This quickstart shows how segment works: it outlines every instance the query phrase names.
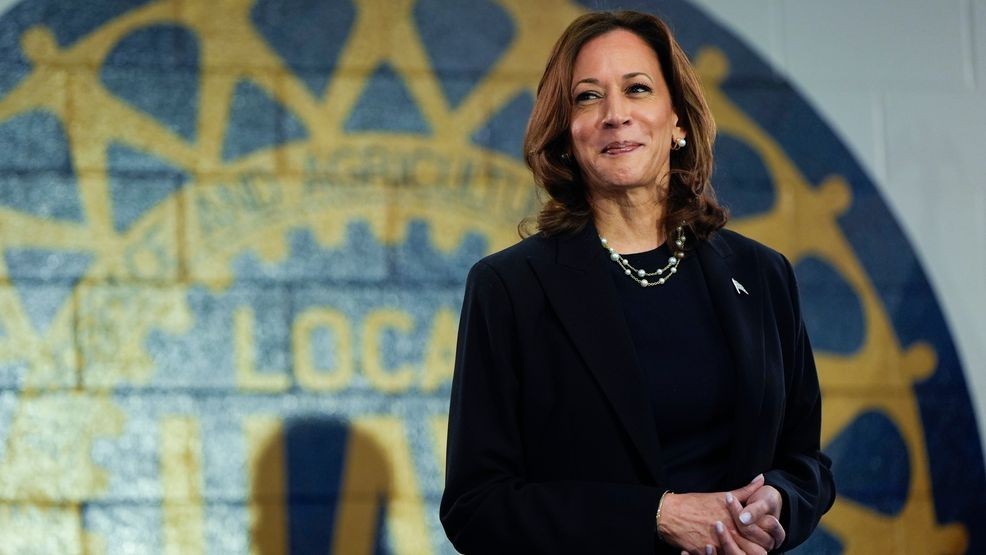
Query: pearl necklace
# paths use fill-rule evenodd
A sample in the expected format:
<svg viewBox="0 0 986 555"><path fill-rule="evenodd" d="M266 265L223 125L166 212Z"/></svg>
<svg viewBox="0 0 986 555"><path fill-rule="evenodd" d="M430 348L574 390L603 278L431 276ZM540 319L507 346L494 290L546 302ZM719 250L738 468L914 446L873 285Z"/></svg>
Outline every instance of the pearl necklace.
<svg viewBox="0 0 986 555"><path fill-rule="evenodd" d="M625 275L637 282L641 287L648 287L665 284L677 271L678 263L684 256L683 248L686 240L682 224L675 229L676 237L674 244L678 249L673 256L669 257L667 265L652 272L648 272L643 269L633 267L628 260L609 246L606 238L600 236L601 246L608 251L610 259L620 266L623 270ZM646 278L659 276L656 281L650 281Z"/></svg>

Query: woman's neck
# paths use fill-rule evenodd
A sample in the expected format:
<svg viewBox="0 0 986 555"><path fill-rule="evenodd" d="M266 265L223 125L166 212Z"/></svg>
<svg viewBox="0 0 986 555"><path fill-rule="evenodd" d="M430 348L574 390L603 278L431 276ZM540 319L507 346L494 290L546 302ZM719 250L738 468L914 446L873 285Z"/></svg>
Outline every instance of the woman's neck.
<svg viewBox="0 0 986 555"><path fill-rule="evenodd" d="M592 198L593 218L599 235L606 238L609 246L621 253L628 254L653 250L665 242L665 234L661 224L663 213L663 205L653 192L640 189L634 189L618 195L604 195L594 194Z"/></svg>

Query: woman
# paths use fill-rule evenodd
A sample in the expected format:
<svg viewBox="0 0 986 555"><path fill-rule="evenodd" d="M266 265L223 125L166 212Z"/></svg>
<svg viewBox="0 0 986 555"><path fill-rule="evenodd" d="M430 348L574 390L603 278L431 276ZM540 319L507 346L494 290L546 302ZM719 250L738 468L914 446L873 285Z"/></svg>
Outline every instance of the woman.
<svg viewBox="0 0 986 555"><path fill-rule="evenodd" d="M820 452L820 396L814 361L800 314L795 279L789 262L776 252L722 227L727 219L709 184L715 128L697 78L664 22L645 13L590 13L574 21L555 45L542 78L525 139L528 166L549 197L537 219L538 233L477 263L469 274L461 317L450 411L446 487L441 506L441 520L452 543L464 553L757 553L788 549L805 541L835 497L829 460Z"/></svg>

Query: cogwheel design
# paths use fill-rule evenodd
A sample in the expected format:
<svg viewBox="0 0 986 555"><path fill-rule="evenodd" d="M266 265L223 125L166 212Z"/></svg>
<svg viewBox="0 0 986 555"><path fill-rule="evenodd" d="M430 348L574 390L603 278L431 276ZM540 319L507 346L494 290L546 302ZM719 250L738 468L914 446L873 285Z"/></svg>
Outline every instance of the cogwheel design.
<svg viewBox="0 0 986 555"><path fill-rule="evenodd" d="M331 3L303 2L297 11L285 10L277 0L143 1L72 37L44 24L30 27L19 38L30 69L0 97L0 127L20 144L40 134L43 148L18 156L47 198L0 183L0 278L0 376L19 397L0 462L0 495L14 501L67 502L73 508L57 519L72 530L80 505L105 493L107 477L86 455L98 436L111 443L128 419L113 395L160 388L215 389L231 395L296 391L306 385L287 370L302 354L287 321L264 326L279 331L248 346L260 356L235 354L241 329L281 317L277 304L240 303L241 288L260 283L286 293L308 281L339 288L377 283L423 314L447 301L406 292L423 280L448 293L458 291L470 260L515 242L517 221L535 212L538 200L518 145L552 41L584 8L572 2L479 1L451 7L435 0L359 0ZM929 443L916 388L934 377L943 358L955 356L930 340L902 341L881 287L843 222L864 199L847 175L810 172L790 144L736 89L734 50L705 44L682 28L722 134L719 157L722 196L734 209L733 227L784 252L795 265L802 284L825 400L823 442L835 456L837 473L877 467L872 488L855 488L852 479L805 550L856 552L964 550L971 531L936 514ZM434 378L418 388L378 375L383 388L367 405L402 414L385 403L420 402L429 418L448 408L434 396L448 384ZM42 435L26 423L35 416L62 430L76 430L61 416L70 412L95 415L100 424L82 433ZM414 352L423 337L400 338L402 315L381 315L396 330L391 350ZM346 399L337 380L309 376L321 401ZM280 367L282 376L242 379L242 366ZM653 2L655 9L702 18L684 2ZM428 516L428 537L413 546L442 545L439 524ZM425 478L430 515L437 513L437 480ZM220 362L177 368L182 352ZM835 294L840 322L827 321L827 299L815 295ZM218 352L209 353L210 325L224 326ZM415 461L430 456L431 440L413 440ZM194 423L176 421L169 425L198 438ZM292 409L273 403L265 408L284 417ZM223 306L214 322L202 306ZM391 422L371 424L397 437ZM196 381L216 366L230 371ZM397 530L402 512L395 511L387 517ZM431 420L435 438L443 432L441 421ZM365 317L353 304L345 317ZM285 345L265 352L267 340ZM52 479L39 487L38 471ZM731 176L730 167L753 173Z"/></svg>

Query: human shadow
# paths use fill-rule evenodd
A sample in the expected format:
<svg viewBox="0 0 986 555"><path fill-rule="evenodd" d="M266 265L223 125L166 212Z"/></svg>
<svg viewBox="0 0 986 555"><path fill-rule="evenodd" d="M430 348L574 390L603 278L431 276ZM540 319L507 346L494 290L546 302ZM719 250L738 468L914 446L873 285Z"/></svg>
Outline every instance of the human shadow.
<svg viewBox="0 0 986 555"><path fill-rule="evenodd" d="M379 553L386 494L390 489L392 477L384 447L367 433L341 419L311 416L285 420L280 433L271 438L258 453L251 488L251 533L252 551L262 555L347 553Z"/></svg>

